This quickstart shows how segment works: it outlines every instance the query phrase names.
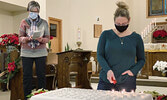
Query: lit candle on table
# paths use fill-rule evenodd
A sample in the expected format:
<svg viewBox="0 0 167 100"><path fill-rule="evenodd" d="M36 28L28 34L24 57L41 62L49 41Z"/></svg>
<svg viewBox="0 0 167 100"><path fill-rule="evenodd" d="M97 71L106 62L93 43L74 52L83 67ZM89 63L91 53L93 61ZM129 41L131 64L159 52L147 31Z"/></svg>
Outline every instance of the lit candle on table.
<svg viewBox="0 0 167 100"><path fill-rule="evenodd" d="M112 90L113 94L115 91L113 88Z"/></svg>
<svg viewBox="0 0 167 100"><path fill-rule="evenodd" d="M133 97L134 96L135 97L136 96L134 90L131 91Z"/></svg>
<svg viewBox="0 0 167 100"><path fill-rule="evenodd" d="M125 89L124 88L121 92L121 93L125 93Z"/></svg>
<svg viewBox="0 0 167 100"><path fill-rule="evenodd" d="M131 93L134 93L134 90L131 90Z"/></svg>

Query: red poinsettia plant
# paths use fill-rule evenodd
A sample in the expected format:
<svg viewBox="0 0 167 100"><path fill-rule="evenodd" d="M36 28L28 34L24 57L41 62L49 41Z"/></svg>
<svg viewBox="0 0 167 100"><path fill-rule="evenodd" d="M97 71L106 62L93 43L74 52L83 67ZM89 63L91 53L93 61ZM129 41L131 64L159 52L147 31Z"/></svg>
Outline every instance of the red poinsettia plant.
<svg viewBox="0 0 167 100"><path fill-rule="evenodd" d="M18 34L14 33L15 34L5 34L0 37L1 39L2 37L2 42L1 40L0 45L7 46L11 45L9 46L15 46L19 44L19 39Z"/></svg>
<svg viewBox="0 0 167 100"><path fill-rule="evenodd" d="M16 49L8 50L7 51L8 55L7 55L6 59L5 63L6 61L7 67L4 71L0 73L0 82L4 83L8 83L11 78L15 76L14 75L18 72L18 67L20 64L20 57L16 58L13 62L11 59L10 54L12 50L17 50L17 51L19 50L15 47L17 47L19 43L19 38L17 34L15 33L13 34L4 34L1 36L0 37L1 38L3 39L0 41L0 45L8 47L10 46L12 46ZM10 48L6 48L8 49Z"/></svg>
<svg viewBox="0 0 167 100"><path fill-rule="evenodd" d="M15 62L15 61L8 63L8 69L7 67L8 71L9 72L14 71L16 67Z"/></svg>
<svg viewBox="0 0 167 100"><path fill-rule="evenodd" d="M162 39L166 37L167 37L167 32L164 30L158 30L153 33L153 38L158 39Z"/></svg>
<svg viewBox="0 0 167 100"><path fill-rule="evenodd" d="M43 89L39 89L36 91L34 91L30 94L25 97L30 98L35 95L41 94L47 92L48 92L48 90L41 88Z"/></svg>
<svg viewBox="0 0 167 100"><path fill-rule="evenodd" d="M167 100L167 95L161 95L163 96L159 96L158 95L157 100Z"/></svg>

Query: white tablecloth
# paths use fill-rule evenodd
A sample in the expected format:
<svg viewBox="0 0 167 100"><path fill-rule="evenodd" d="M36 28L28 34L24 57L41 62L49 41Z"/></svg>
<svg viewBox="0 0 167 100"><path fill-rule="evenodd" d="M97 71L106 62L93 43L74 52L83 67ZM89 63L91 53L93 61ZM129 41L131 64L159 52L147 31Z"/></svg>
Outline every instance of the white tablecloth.
<svg viewBox="0 0 167 100"><path fill-rule="evenodd" d="M63 89L59 89L47 92L42 94L36 95L30 98L32 99L29 100L153 100L151 95L150 94L138 93L118 92L114 91L116 92L109 91L95 90L85 89L69 88L61 88Z"/></svg>

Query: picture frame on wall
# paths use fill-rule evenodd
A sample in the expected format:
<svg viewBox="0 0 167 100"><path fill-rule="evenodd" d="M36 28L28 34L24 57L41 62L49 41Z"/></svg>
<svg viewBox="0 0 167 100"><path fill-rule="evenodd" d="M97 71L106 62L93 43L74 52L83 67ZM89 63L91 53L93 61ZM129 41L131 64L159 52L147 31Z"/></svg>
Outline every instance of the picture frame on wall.
<svg viewBox="0 0 167 100"><path fill-rule="evenodd" d="M100 24L94 24L94 38L99 38L102 32L102 25Z"/></svg>

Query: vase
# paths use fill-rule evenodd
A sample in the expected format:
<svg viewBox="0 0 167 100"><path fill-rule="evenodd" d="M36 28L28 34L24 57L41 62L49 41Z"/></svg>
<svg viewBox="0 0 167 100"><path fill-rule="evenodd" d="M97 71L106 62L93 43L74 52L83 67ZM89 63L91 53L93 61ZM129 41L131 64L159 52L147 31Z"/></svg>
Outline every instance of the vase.
<svg viewBox="0 0 167 100"><path fill-rule="evenodd" d="M17 50L15 46L6 46L7 49L7 53L10 53L12 51Z"/></svg>

